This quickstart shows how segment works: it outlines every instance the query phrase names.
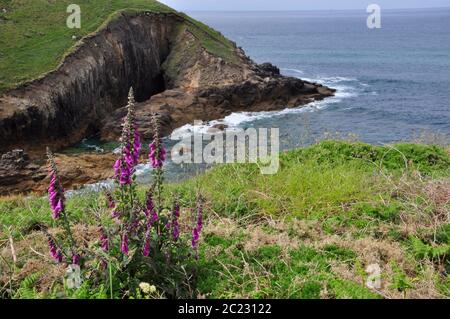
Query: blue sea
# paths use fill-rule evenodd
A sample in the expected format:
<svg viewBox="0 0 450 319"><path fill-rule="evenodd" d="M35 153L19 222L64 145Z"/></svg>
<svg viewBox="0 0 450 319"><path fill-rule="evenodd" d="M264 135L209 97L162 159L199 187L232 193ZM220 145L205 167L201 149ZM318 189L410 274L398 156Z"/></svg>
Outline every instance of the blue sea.
<svg viewBox="0 0 450 319"><path fill-rule="evenodd" d="M280 67L283 74L321 83L337 89L336 97L304 109L267 114L234 116L231 121L245 127L279 127L285 149L308 141L312 142L326 134L356 134L360 140L376 144L410 140L424 132L450 136L450 8L440 9L381 11L381 29L368 29L366 22L368 15L365 11L256 12L188 12L191 16L217 29L244 49L248 55L257 62L270 62Z"/></svg>

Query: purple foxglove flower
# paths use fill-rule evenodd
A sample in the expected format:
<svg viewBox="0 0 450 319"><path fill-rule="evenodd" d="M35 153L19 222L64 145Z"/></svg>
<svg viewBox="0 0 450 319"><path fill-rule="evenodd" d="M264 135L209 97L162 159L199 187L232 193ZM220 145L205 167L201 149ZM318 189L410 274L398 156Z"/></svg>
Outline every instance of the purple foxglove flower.
<svg viewBox="0 0 450 319"><path fill-rule="evenodd" d="M108 237L105 232L103 227L101 227L99 228L100 234L100 240L101 246L103 251L107 252L109 249L109 241Z"/></svg>
<svg viewBox="0 0 450 319"><path fill-rule="evenodd" d="M61 214L64 210L64 190L60 184L59 180L56 173L52 172L50 184L48 190L49 199L50 205L54 219L59 219L61 215Z"/></svg>
<svg viewBox="0 0 450 319"><path fill-rule="evenodd" d="M203 209L200 203L197 210L197 227L199 231L200 233L203 227Z"/></svg>
<svg viewBox="0 0 450 319"><path fill-rule="evenodd" d="M114 166L115 178L119 181L120 185L130 185L132 182L132 177L134 170L134 165L135 167L134 160L132 153L131 155L130 146L128 142L122 150L122 154L120 158L115 162Z"/></svg>
<svg viewBox="0 0 450 319"><path fill-rule="evenodd" d="M150 254L150 229L148 229L146 235L144 246L143 252L143 256L148 257Z"/></svg>
<svg viewBox="0 0 450 319"><path fill-rule="evenodd" d="M149 146L149 159L151 164L153 168L161 168L166 158L166 152L162 143L160 137L158 118L156 114L152 114L153 137L153 141Z"/></svg>
<svg viewBox="0 0 450 319"><path fill-rule="evenodd" d="M59 263L61 263L63 258L62 257L61 251L57 248L55 243L52 238L48 237L48 243L50 251L51 256Z"/></svg>
<svg viewBox="0 0 450 319"><path fill-rule="evenodd" d="M112 196L110 192L106 192L106 196L108 208L113 209L114 209L116 205Z"/></svg>
<svg viewBox="0 0 450 319"><path fill-rule="evenodd" d="M192 232L192 248L195 250L197 250L198 246L199 236L199 231L197 227L194 227L193 231Z"/></svg>
<svg viewBox="0 0 450 319"><path fill-rule="evenodd" d="M133 170L134 167L136 163L135 162L135 158L133 152L131 151L131 147L129 143L128 143L124 149L124 157L125 163L128 168L130 171Z"/></svg>
<svg viewBox="0 0 450 319"><path fill-rule="evenodd" d="M129 185L132 181L132 176L134 172L134 168L137 164L141 146L139 133L137 129L137 125L134 124L134 116L135 110L133 89L130 87L129 95L129 99L127 107L128 111L125 119L123 125L121 140L122 145L121 158L115 163L114 167L116 180L118 180L121 185Z"/></svg>
<svg viewBox="0 0 450 319"><path fill-rule="evenodd" d="M178 203L177 202L174 206L172 224L171 222L172 229L172 233L173 239L175 242L179 239L180 231L179 224L178 220L180 216L180 207Z"/></svg>
<svg viewBox="0 0 450 319"><path fill-rule="evenodd" d="M131 179L132 171L131 173L130 167L123 158L117 160L114 166L116 180L117 179L121 185L127 185L131 184L132 180Z"/></svg>
<svg viewBox="0 0 450 319"><path fill-rule="evenodd" d="M51 209L53 213L53 218L56 219L60 218L62 212L64 212L64 204L65 200L64 193L64 189L61 184L58 173L57 167L52 153L47 147L47 154L50 172L50 183L48 189L48 193L50 205Z"/></svg>
<svg viewBox="0 0 450 319"><path fill-rule="evenodd" d="M153 168L161 168L166 158L166 152L160 140L155 140L149 145L150 153L149 151L149 156L150 162Z"/></svg>
<svg viewBox="0 0 450 319"><path fill-rule="evenodd" d="M113 210L111 214L112 219L113 218L117 218L120 217L120 212L119 212L115 210Z"/></svg>
<svg viewBox="0 0 450 319"><path fill-rule="evenodd" d="M79 265L80 263L80 257L79 255L74 253L72 257L72 264Z"/></svg>
<svg viewBox="0 0 450 319"><path fill-rule="evenodd" d="M120 216L120 214L116 209L116 204L110 192L106 192L105 197L106 195L107 203L108 208L112 210L111 215L112 218L116 218Z"/></svg>
<svg viewBox="0 0 450 319"><path fill-rule="evenodd" d="M115 177L118 178L120 176L122 161L121 159L117 159L115 163L114 164L113 169L114 167Z"/></svg>
<svg viewBox="0 0 450 319"><path fill-rule="evenodd" d="M135 234L139 227L139 221L140 223L139 219L134 219L131 223L130 229L130 233L131 233Z"/></svg>
<svg viewBox="0 0 450 319"><path fill-rule="evenodd" d="M203 227L203 208L201 202L199 202L197 208L197 223L192 232L192 248L195 250L199 249L198 248L198 244L201 231Z"/></svg>
<svg viewBox="0 0 450 319"><path fill-rule="evenodd" d="M156 212L152 194L149 192L147 195L146 205L146 209L144 212L147 218L148 223L150 226L154 224L158 219L158 213Z"/></svg>
<svg viewBox="0 0 450 319"><path fill-rule="evenodd" d="M126 255L128 255L129 251L129 241L128 234L125 233L122 237L121 248L121 252Z"/></svg>
<svg viewBox="0 0 450 319"><path fill-rule="evenodd" d="M174 221L172 224L173 229L172 233L173 239L175 242L178 241L180 234L180 227L178 221Z"/></svg>

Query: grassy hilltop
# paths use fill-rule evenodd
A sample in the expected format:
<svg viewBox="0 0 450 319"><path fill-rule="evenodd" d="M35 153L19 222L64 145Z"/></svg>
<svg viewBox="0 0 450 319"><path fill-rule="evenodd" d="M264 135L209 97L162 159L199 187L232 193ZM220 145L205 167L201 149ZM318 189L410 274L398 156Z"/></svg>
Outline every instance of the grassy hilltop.
<svg viewBox="0 0 450 319"><path fill-rule="evenodd" d="M65 9L74 1L66 0L51 1L45 0L0 0L0 94L20 84L39 77L55 69L66 55L76 44L80 39L104 26L119 13L125 11L141 11L178 14L186 19L186 26L201 42L204 47L212 53L227 58L232 57L233 45L220 34L207 26L154 0L80 0L76 2L81 8L81 29L69 29L66 25L68 14Z"/></svg>
<svg viewBox="0 0 450 319"><path fill-rule="evenodd" d="M448 150L435 146L408 144L381 147L358 143L325 141L310 147L293 150L281 155L281 170L276 175L261 175L256 165L244 164L219 166L199 176L181 183L168 185L167 191L178 191L183 204L192 205L198 190L206 197L205 229L202 235L197 277L193 295L219 298L240 297L267 298L446 298L450 297L449 283L450 222L449 218L450 182L450 159ZM12 197L0 201L0 274L0 294L16 297L68 297L61 293L61 276L64 271L52 262L48 254L44 235L39 230L39 225L54 226L47 198L31 198ZM95 215L108 215L102 194L91 194L73 197L68 204L68 210L78 220L76 235L95 242L90 233L97 228ZM382 287L376 291L366 287L367 274L365 268L372 264L378 264L381 269ZM72 293L69 297L84 298L107 298L105 291L91 291L87 281L82 289ZM15 243L17 262L13 263L8 244L10 235Z"/></svg>

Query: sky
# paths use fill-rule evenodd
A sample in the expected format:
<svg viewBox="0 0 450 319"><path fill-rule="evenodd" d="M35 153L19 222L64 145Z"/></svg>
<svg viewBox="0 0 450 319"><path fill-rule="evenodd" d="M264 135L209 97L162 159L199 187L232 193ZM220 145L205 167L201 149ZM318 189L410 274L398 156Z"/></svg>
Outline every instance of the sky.
<svg viewBox="0 0 450 319"><path fill-rule="evenodd" d="M158 0L180 11L196 11L200 10L211 11L244 11L251 10L255 11L264 10L336 10L359 9L366 9L369 4L378 4L383 9L416 8L450 7L450 0L359 0Z"/></svg>

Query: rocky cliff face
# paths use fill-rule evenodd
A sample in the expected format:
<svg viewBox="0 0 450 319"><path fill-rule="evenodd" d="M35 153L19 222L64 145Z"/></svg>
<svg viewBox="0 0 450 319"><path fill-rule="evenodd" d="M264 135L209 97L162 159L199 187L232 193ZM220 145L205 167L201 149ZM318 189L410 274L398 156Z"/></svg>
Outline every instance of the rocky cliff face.
<svg viewBox="0 0 450 319"><path fill-rule="evenodd" d="M136 99L142 101L165 89L162 64L170 52L170 42L173 33L180 21L179 17L169 14L123 14L98 33L87 38L68 56L57 70L37 80L10 91L0 99L0 147L4 150L8 147L15 146L23 148L32 147L36 143L44 142L56 146L65 146L78 141L88 134L99 131L101 120L111 112L125 104L130 85L135 88Z"/></svg>
<svg viewBox="0 0 450 319"><path fill-rule="evenodd" d="M42 170L35 167L43 164L43 153L47 144L55 150L76 143L86 136L99 133L103 140L117 140L120 134L122 118L129 88L133 86L138 103L137 110L137 120L145 139L150 137L149 116L153 111L162 114L164 133L168 134L172 129L197 119L208 120L220 118L239 110L254 111L271 110L302 105L334 94L334 90L298 79L280 76L278 69L270 64L257 65L232 43L231 50L224 56L214 51L215 38L197 26L185 16L173 13L162 14L142 12L138 13L122 13L100 31L82 40L56 70L38 79L8 92L0 98L0 154L16 148L27 151L31 155L21 167L12 165L10 161L11 153L0 161L4 173L0 170L0 193L34 189L30 185L21 188L25 180L42 180ZM78 161L62 157L70 176L77 176L75 180L86 182L95 180L100 177L85 178L89 171L88 161ZM214 45L208 49L203 45L200 36ZM74 166L72 170L78 174L71 174L70 165ZM10 177L4 179L7 170ZM74 184L68 180L66 186Z"/></svg>

